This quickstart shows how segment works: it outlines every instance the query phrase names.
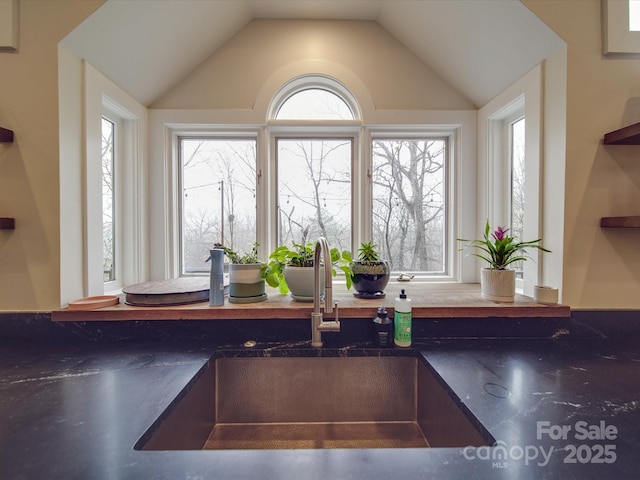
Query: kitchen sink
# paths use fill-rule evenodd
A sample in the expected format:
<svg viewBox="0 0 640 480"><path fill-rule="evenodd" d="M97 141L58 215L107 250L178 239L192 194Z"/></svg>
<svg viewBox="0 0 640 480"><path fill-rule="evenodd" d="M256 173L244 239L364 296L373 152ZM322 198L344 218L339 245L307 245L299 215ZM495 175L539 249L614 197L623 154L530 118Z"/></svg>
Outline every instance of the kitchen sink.
<svg viewBox="0 0 640 480"><path fill-rule="evenodd" d="M207 450L365 448L416 448L482 446L496 443L491 436L422 357L410 356L374 356L318 357L285 356L281 357L240 357L211 359L196 375L136 444L136 450Z"/></svg>

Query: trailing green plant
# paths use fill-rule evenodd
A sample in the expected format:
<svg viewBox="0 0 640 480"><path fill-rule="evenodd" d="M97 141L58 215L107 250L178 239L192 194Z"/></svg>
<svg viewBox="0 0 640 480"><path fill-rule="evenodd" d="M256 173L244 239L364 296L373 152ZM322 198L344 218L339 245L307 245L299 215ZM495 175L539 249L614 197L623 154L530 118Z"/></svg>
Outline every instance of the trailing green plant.
<svg viewBox="0 0 640 480"><path fill-rule="evenodd" d="M259 243L255 242L252 247L250 251L244 254L240 254L228 247L221 247L224 251L225 254L232 264L248 264L261 263L259 258L258 249Z"/></svg>
<svg viewBox="0 0 640 480"><path fill-rule="evenodd" d="M464 250L468 248L475 248L482 253L473 253L473 255L489 263L491 269L495 269L504 270L511 264L520 260L524 261L530 258L526 250L532 248L545 252L551 251L538 244L542 239L538 239L530 241L519 241L507 234L509 230L499 226L495 231L491 232L491 227L487 219L483 239L470 240L458 239L458 241L467 243L460 250Z"/></svg>
<svg viewBox="0 0 640 480"><path fill-rule="evenodd" d="M285 246L278 246L269 256L269 261L262 266L261 275L271 287L278 288L281 293L285 294L289 292L289 288L284 277L284 271L286 266L300 267L314 267L314 258L315 244L311 243L303 244L293 244L293 247ZM330 252L332 264L332 274L334 277L337 273L336 267L343 271L345 275L347 285L347 289L351 289L352 277L352 273L350 265L352 261L352 253L346 250L342 251L337 248L331 248Z"/></svg>
<svg viewBox="0 0 640 480"><path fill-rule="evenodd" d="M332 275L335 276L336 274L336 266L344 273L345 277L346 287L348 291L352 287L353 277L353 272L351 266L353 259L352 252L345 250L342 251L336 248L332 248L330 251L333 268L332 269Z"/></svg>

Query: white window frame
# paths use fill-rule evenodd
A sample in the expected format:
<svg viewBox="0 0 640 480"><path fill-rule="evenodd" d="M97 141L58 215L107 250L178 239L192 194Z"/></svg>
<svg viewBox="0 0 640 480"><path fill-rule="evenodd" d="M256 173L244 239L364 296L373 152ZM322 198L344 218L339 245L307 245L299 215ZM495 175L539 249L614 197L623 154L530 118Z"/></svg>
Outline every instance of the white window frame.
<svg viewBox="0 0 640 480"><path fill-rule="evenodd" d="M352 158L351 170L352 174L351 193L352 197L351 208L351 242L350 249L354 252L354 245L358 244L355 238L361 238L362 234L360 226L362 217L361 200L358 194L358 172L362 171L361 164L362 160L361 149L361 127L357 125L339 127L322 122L317 126L303 125L278 121L277 125L267 127L268 133L270 156L271 161L266 166L267 175L270 181L269 192L273 193L265 201L270 211L269 215L273 220L269 225L266 237L268 248L267 256L278 244L278 208L277 143L277 139L349 139L352 143ZM313 242L318 239L308 239Z"/></svg>
<svg viewBox="0 0 640 480"><path fill-rule="evenodd" d="M328 91L334 94L343 100L347 105L352 113L354 121L361 121L362 117L362 113L358 101L346 86L337 80L328 76L317 74L312 75L304 75L296 77L287 82L274 96L271 101L267 114L267 118L271 121L277 121L277 115L280 108L289 98L299 92L309 89L320 89Z"/></svg>
<svg viewBox="0 0 640 480"><path fill-rule="evenodd" d="M121 227L121 213L123 209L122 200L118 195L121 189L119 188L122 182L121 170L123 166L124 146L125 120L112 109L104 105L102 117L111 123L113 127L112 150L112 183L113 187L112 196L112 220L113 242L113 266L115 275L113 280L104 282L104 291L111 291L116 290L123 287L121 279L123 263L120 251L123 246ZM104 205L102 207L104 211Z"/></svg>
<svg viewBox="0 0 640 480"><path fill-rule="evenodd" d="M512 126L517 120L525 119L525 136L526 134L526 118L524 110L524 98L521 97L511 104L504 112L505 116L500 119L500 135L499 140L501 147L501 155L495 157L493 166L495 170L502 170L506 174L503 180L507 189L506 195L502 198L501 191L495 207L495 211L501 210L500 216L508 220L503 226L510 228L509 234L514 235L512 228L513 208L512 210L513 198L513 188L512 184L513 170L513 145ZM516 278L516 291L520 293L524 292L524 278ZM528 199L527 195L526 175L525 178L525 199ZM524 275L525 262L523 265L523 277ZM526 200L525 202L525 210L527 209ZM525 166L525 176L526 174L526 164Z"/></svg>
<svg viewBox="0 0 640 480"><path fill-rule="evenodd" d="M317 83L309 84L302 82L302 76L290 81L283 81L281 89L274 85L273 93L255 103L263 106L264 110L237 111L233 110L163 110L150 112L151 138L150 155L155 165L150 171L152 218L151 231L155 239L151 246L151 279L177 278L179 271L177 207L180 194L177 182L177 137L192 134L201 136L206 134L228 136L234 132L244 136L251 131L258 135L257 190L256 194L259 252L264 259L277 245L277 213L276 198L277 180L275 158L275 136L319 136L354 137L352 220L352 250L356 251L360 243L371 240L371 187L368 173L371 167L371 135L387 133L391 136L430 132L439 137L449 135L450 170L448 174L449 199L448 250L447 255L448 275L431 278L416 278L412 281L463 282L475 281L476 270L468 263L461 260L463 255L454 239L462 237L469 238L475 235L477 195L476 174L477 111L433 111L377 110L367 107L365 119L327 121L279 120L268 118L277 112L281 102L303 85L307 88L318 87ZM345 99L355 97L345 95L342 84L336 80L332 91ZM329 77L319 76L326 81Z"/></svg>
<svg viewBox="0 0 640 480"><path fill-rule="evenodd" d="M429 282L452 282L458 279L458 256L456 241L455 212L456 198L458 194L460 153L459 142L460 126L429 126L407 125L405 126L386 126L367 129L368 136L367 177L365 194L367 199L368 213L366 223L367 241L371 240L372 226L372 209L373 187L372 179L369 174L373 169L373 158L371 154L371 145L374 140L413 139L429 138L446 139L447 145L447 155L445 171L445 234L444 271L439 274L432 274L416 271L411 273L415 275L414 280Z"/></svg>
<svg viewBox="0 0 640 480"><path fill-rule="evenodd" d="M165 174L166 180L165 210L166 214L164 233L165 250L163 262L159 262L155 267L162 267L162 270L151 274L159 278L178 278L182 276L197 276L197 274L183 274L181 262L182 256L182 186L179 144L180 138L215 139L255 139L257 144L256 181L256 192L257 240L260 245L259 252L262 258L266 258L268 253L264 238L261 234L261 230L265 227L266 221L260 216L265 215L266 208L265 203L267 198L262 179L263 163L261 152L262 129L254 126L240 125L200 124L202 125L166 125L166 160L167 166Z"/></svg>
<svg viewBox="0 0 640 480"><path fill-rule="evenodd" d="M120 293L123 286L140 282L147 278L148 260L147 218L148 206L147 202L146 141L146 109L89 64L84 63L85 90L84 105L85 140L84 171L84 236L83 240L84 274L83 295L88 296ZM118 122L120 144L116 147L116 223L115 227L117 238L115 263L119 273L115 282L103 282L102 187L101 147L102 135L101 123L103 114Z"/></svg>
<svg viewBox="0 0 640 480"><path fill-rule="evenodd" d="M264 258L277 247L278 191L276 138L350 138L353 143L352 172L352 202L351 209L352 223L351 250L355 252L360 243L371 240L371 223L372 185L369 173L372 167L371 142L373 138L431 137L436 138L447 138L449 157L446 175L447 208L445 261L447 269L445 273L436 275L418 274L414 281L441 282L458 280L458 253L454 240L458 229L456 225L456 209L460 202L456 199L459 189L460 180L458 176L460 159L460 125L414 125L363 127L356 121L341 122L337 125L324 121L310 125L306 122L280 121L269 121L264 128L248 128L244 125L222 125L174 126L170 129L171 165L172 178L167 184L172 185L169 197L172 201L170 224L177 226L169 238L169 255L168 270L169 278L176 278L181 274L180 255L180 245L181 227L180 218L181 186L179 178L179 160L178 143L180 138L256 138L258 155L256 196L257 206L257 240L260 244L260 255Z"/></svg>
<svg viewBox="0 0 640 480"><path fill-rule="evenodd" d="M114 262L116 273L115 281L104 282L104 293L118 293L126 285L136 282L140 277L140 263L137 259L141 252L137 252L127 246L138 244L137 238L139 234L139 222L140 210L134 207L140 203L136 201L136 180L138 176L136 165L138 143L137 136L137 120L126 110L108 97L103 96L103 116L114 123L114 185L114 216L115 250Z"/></svg>
<svg viewBox="0 0 640 480"><path fill-rule="evenodd" d="M205 140L209 139L222 140L234 139L245 140L252 140L256 142L256 216L258 215L259 205L264 202L258 200L263 196L260 185L260 172L258 156L260 132L256 129L247 129L243 127L237 129L215 127L211 130L176 129L171 132L175 148L174 162L172 168L176 175L177 185L174 195L177 205L172 223L177 226L176 235L172 236L173 253L170 264L173 277L185 276L186 277L199 276L199 273L184 273L184 266L182 260L184 254L183 235L183 179L181 173L183 169L180 147L180 139ZM256 239L259 243L259 220L257 216L256 223ZM261 257L266 259L266 254Z"/></svg>

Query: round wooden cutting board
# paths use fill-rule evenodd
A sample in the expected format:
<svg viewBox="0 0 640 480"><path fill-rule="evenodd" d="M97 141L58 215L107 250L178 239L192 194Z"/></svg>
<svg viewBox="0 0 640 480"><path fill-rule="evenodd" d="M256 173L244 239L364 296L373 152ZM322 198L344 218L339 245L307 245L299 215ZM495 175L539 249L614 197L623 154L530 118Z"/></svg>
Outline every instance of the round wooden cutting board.
<svg viewBox="0 0 640 480"><path fill-rule="evenodd" d="M209 292L210 282L209 277L181 277L183 278L157 281L151 281L127 286L122 289L125 294L125 303L136 306L159 306L180 305L209 301Z"/></svg>

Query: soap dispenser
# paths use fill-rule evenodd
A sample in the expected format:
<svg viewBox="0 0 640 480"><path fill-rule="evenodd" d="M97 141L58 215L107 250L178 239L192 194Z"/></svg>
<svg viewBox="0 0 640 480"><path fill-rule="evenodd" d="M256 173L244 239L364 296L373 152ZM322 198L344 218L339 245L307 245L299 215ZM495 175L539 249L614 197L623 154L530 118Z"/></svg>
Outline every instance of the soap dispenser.
<svg viewBox="0 0 640 480"><path fill-rule="evenodd" d="M377 311L376 315L373 319L374 344L379 347L388 347L392 346L394 333L392 320L388 318L387 311L384 306L380 306Z"/></svg>
<svg viewBox="0 0 640 480"><path fill-rule="evenodd" d="M394 342L396 346L403 347L407 347L411 346L412 330L412 311L411 300L407 296L404 289L402 289L400 295L395 300L394 315L395 335Z"/></svg>

